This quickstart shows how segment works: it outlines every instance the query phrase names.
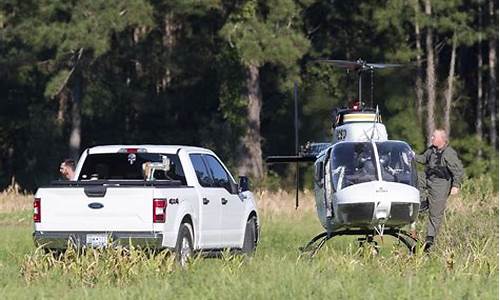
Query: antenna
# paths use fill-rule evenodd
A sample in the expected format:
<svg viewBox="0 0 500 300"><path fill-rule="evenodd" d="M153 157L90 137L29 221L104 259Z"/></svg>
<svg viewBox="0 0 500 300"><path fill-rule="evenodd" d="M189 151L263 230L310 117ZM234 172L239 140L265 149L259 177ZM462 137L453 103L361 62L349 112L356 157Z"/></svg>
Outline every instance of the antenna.
<svg viewBox="0 0 500 300"><path fill-rule="evenodd" d="M295 138L295 153L298 157L299 155L299 145L298 128L299 124L298 123L298 89L297 82L294 82L294 116ZM299 206L299 163L300 162L296 161L296 198L295 208L296 210Z"/></svg>
<svg viewBox="0 0 500 300"><path fill-rule="evenodd" d="M372 133L370 139L370 141L373 140L375 133L376 129L376 125L379 120L380 116L378 105L377 104L375 116L373 124Z"/></svg>
<svg viewBox="0 0 500 300"><path fill-rule="evenodd" d="M373 99L374 83L374 70L372 66L370 69L371 83L370 94L371 100L370 107L373 107ZM378 105L377 108L378 110Z"/></svg>

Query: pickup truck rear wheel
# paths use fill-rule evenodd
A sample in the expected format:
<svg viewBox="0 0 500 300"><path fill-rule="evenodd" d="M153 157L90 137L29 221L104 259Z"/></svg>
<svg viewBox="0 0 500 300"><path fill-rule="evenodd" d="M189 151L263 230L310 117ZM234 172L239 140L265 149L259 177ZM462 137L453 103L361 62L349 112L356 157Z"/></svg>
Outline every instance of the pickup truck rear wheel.
<svg viewBox="0 0 500 300"><path fill-rule="evenodd" d="M242 251L244 254L249 255L253 254L256 248L256 221L254 217L252 217L247 221L246 226L244 240Z"/></svg>
<svg viewBox="0 0 500 300"><path fill-rule="evenodd" d="M194 249L193 246L193 238L191 232L191 226L187 223L183 223L180 227L176 245L175 249L176 257L177 262L183 267L185 267L193 256Z"/></svg>

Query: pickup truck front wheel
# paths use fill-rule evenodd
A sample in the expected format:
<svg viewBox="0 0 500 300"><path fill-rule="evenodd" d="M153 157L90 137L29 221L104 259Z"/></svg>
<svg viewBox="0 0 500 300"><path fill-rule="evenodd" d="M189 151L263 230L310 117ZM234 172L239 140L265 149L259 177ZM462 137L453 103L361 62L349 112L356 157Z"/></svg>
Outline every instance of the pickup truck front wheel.
<svg viewBox="0 0 500 300"><path fill-rule="evenodd" d="M249 255L253 254L256 248L257 233L256 232L256 219L253 217L247 221L246 226L244 240L242 251L244 254Z"/></svg>
<svg viewBox="0 0 500 300"><path fill-rule="evenodd" d="M190 224L186 223L182 223L180 227L176 245L175 249L176 257L177 262L183 267L185 267L193 256L194 249L193 246L193 238L191 233Z"/></svg>

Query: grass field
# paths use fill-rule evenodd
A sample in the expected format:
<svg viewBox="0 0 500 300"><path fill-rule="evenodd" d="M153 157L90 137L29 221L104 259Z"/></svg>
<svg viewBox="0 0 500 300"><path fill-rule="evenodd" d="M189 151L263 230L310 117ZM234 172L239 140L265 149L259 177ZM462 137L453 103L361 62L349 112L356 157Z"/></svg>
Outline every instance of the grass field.
<svg viewBox="0 0 500 300"><path fill-rule="evenodd" d="M0 194L0 294L2 299L42 299L109 298L170 299L174 298L221 299L322 299L497 299L499 287L498 248L498 198L487 182L471 181L465 184L461 196L450 199L444 227L439 237L437 246L430 255L418 254L409 256L388 237L384 239L381 253L375 256L367 249L359 249L354 237L334 238L313 258L299 256L298 247L303 245L314 235L320 232L321 228L315 216L312 195L309 191L303 195L302 209L293 210L293 196L283 192L272 193L264 192L257 193L261 210L262 238L255 255L250 258L224 253L221 259L197 259L185 270L178 268L170 256L158 255L150 258L142 252L132 251L125 256L112 249L102 252L90 252L83 257L68 253L61 261L37 252L31 238L31 197L11 191ZM424 219L422 215L418 228L423 233Z"/></svg>

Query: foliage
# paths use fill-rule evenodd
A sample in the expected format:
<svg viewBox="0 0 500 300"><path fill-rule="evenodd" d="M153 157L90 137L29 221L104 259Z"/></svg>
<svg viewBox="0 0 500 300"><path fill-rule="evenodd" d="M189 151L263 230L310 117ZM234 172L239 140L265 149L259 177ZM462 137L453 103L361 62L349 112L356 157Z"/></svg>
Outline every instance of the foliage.
<svg viewBox="0 0 500 300"><path fill-rule="evenodd" d="M465 165L466 175L472 178L489 178L494 185L495 190L498 191L499 173L499 157L498 152L484 141L478 141L477 136L468 136L461 139L452 140L451 145L456 150L464 164Z"/></svg>
<svg viewBox="0 0 500 300"><path fill-rule="evenodd" d="M389 120L385 122L390 139L393 139L407 141L417 154L418 153L423 152L425 143L422 133L419 129L420 125L415 113L409 108L413 107L413 101L399 98L397 96L387 99L386 106L392 116Z"/></svg>
<svg viewBox="0 0 500 300"><path fill-rule="evenodd" d="M278 0L266 1L251 0L246 1L231 14L228 21L221 30L221 35L228 41L231 46L237 49L242 61L245 65L252 65L261 66L266 63L289 65L293 65L304 53L308 47L308 41L297 28L300 24L300 19L299 10L295 2L291 0Z"/></svg>
<svg viewBox="0 0 500 300"><path fill-rule="evenodd" d="M477 71L483 71L485 95L490 88L487 78L487 41L498 41L498 3L493 3L493 16L489 16L488 1L445 0L433 1L433 13L430 18L413 6L421 1L386 0L382 1L243 0L235 1L136 0L116 1L8 0L0 3L0 158L0 190L6 188L14 177L23 188L32 191L56 178L58 163L68 155L70 134L72 127L72 95L75 75L81 76L81 149L100 144L127 143L189 144L211 147L235 170L239 162L236 152L241 137L248 127L245 95L248 64L255 64L259 70L262 97L261 130L263 156L294 153L294 118L293 85L298 83L300 127L300 143L331 140L331 108L345 105L357 95L356 76L314 61L323 58L355 60L361 58L374 62L405 63L405 67L390 71L377 71L374 75L373 102L379 106L390 137L407 141L418 152L425 147L421 120L416 119L415 70L412 63L417 56L415 26L418 22L422 35L428 25L435 30L436 61L439 82L443 82L449 69L450 41L455 31L458 38L456 89L452 110L452 140L457 142L457 151L462 155L469 177L489 173L494 180L498 163L498 146L492 144L486 133L490 129L492 113L484 102L482 144L473 141L477 119ZM293 186L292 165L271 168L272 187L281 177L284 184ZM371 102L370 75L364 77L363 100ZM441 96L446 84L438 84L437 123L442 119ZM476 59L478 51L483 51L484 69L477 70ZM309 175L303 167L301 179ZM474 156L480 149L482 153L479 160Z"/></svg>

